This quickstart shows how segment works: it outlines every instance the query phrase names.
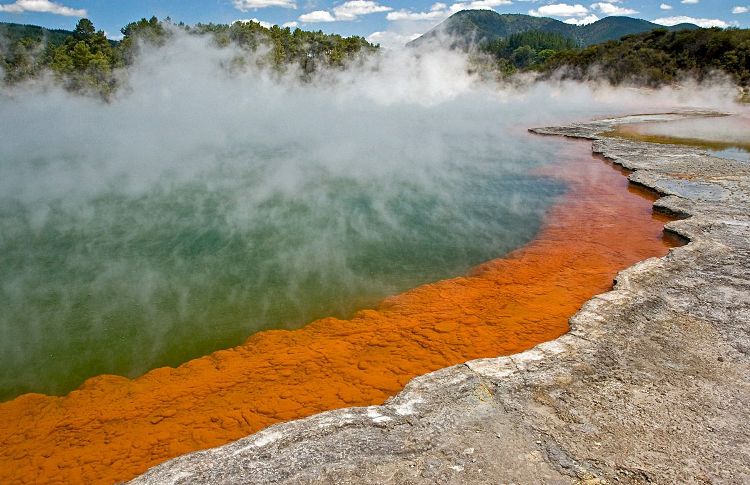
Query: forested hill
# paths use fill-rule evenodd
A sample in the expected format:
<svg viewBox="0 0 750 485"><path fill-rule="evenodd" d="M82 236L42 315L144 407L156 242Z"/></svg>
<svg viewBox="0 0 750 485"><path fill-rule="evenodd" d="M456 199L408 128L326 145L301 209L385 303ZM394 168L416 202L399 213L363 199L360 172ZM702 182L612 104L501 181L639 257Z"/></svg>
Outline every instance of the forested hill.
<svg viewBox="0 0 750 485"><path fill-rule="evenodd" d="M593 23L581 26L568 24L551 18L530 16L521 14L502 14L489 10L465 10L456 13L434 28L407 45L414 47L425 45L433 41L447 39L451 47L466 48L473 45L480 45L529 31L537 31L558 34L571 39L579 46L586 46L620 38L625 35L641 33L666 28L645 20L626 17L606 17ZM679 24L665 29L674 31L698 29L698 26L691 24Z"/></svg>
<svg viewBox="0 0 750 485"><path fill-rule="evenodd" d="M40 26L0 22L0 38L11 44L13 44L23 39L32 39L36 41L44 41L50 44L59 45L63 43L68 38L73 35L72 31L60 29L48 29Z"/></svg>
<svg viewBox="0 0 750 485"><path fill-rule="evenodd" d="M616 41L610 41L585 47L578 47L571 39L560 34L540 31L527 31L483 44L478 50L491 58L489 72L499 72L502 78L519 72L537 72L542 79L551 77L598 82L604 80L614 85L625 84L656 87L668 84L678 84L688 78L700 81L708 79L718 73L726 75L739 86L750 86L750 29L731 29L709 28L695 30L671 31L659 29L644 33L628 35Z"/></svg>
<svg viewBox="0 0 750 485"><path fill-rule="evenodd" d="M688 31L671 32L663 29L641 34L626 36L619 40L607 42L580 49L562 49L542 60L536 68L544 73L577 80L604 79L615 85L625 83L653 86L677 83L688 77L700 81L717 73L724 73L740 86L750 86L750 29L730 29L711 28Z"/></svg>

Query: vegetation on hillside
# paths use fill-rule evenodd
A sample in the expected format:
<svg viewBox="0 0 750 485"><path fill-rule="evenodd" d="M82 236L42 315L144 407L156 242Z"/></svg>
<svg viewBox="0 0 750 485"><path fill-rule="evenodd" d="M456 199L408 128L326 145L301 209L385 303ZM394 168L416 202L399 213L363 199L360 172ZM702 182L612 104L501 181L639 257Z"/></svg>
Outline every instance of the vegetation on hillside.
<svg viewBox="0 0 750 485"><path fill-rule="evenodd" d="M0 37L10 44L16 43L22 39L43 40L51 44L58 45L63 43L67 37L71 36L71 31L59 29L49 29L34 25L0 23Z"/></svg>
<svg viewBox="0 0 750 485"><path fill-rule="evenodd" d="M574 40L578 46L586 46L620 38L625 35L648 32L658 28L665 28L671 31L700 28L693 24L682 24L666 27L641 19L619 16L610 16L585 25L576 25L565 23L556 19L519 14L502 14L489 10L464 10L456 13L422 36L409 43L413 47L428 45L436 41L440 44L455 48L469 49L482 46L486 43L507 38L512 35L532 31L538 31L557 34Z"/></svg>
<svg viewBox="0 0 750 485"><path fill-rule="evenodd" d="M293 30L275 25L266 28L255 22L236 22L230 25L218 24L198 24L187 29L189 32L213 35L216 43L222 47L233 43L249 50L254 51L264 45L270 48L267 60L276 70L291 65L299 65L305 73L310 73L318 67L343 67L346 61L352 59L361 53L374 52L378 47L368 43L362 36L343 37L337 34L325 34L321 31L305 31L298 28Z"/></svg>
<svg viewBox="0 0 750 485"><path fill-rule="evenodd" d="M618 40L581 48L577 47L574 39L559 34L542 31L529 31L483 44L478 50L492 56L495 69L503 78L519 72L539 72L543 79L556 76L566 79L599 81L603 79L614 85L626 84L654 87L677 83L688 78L701 81L722 73L728 76L747 93L750 85L750 29L704 29L673 31L658 29L646 33L627 35Z"/></svg>
<svg viewBox="0 0 750 485"><path fill-rule="evenodd" d="M515 14L501 14L491 11L468 10L456 13L426 34L409 44L418 48L432 40L452 48L464 49L472 53L474 69L488 75L506 78L520 72L541 73L543 79L558 75L565 79L607 81L613 85L626 84L655 87L677 83L687 78L702 81L718 73L725 73L747 93L750 85L750 30L710 28L702 29L691 23L665 27L640 19L612 16L581 26L567 24L553 19Z"/></svg>
<svg viewBox="0 0 750 485"><path fill-rule="evenodd" d="M68 89L75 92L95 92L106 98L118 88L117 69L133 64L142 46L161 47L176 33L183 32L195 35L212 36L212 40L219 48L234 44L246 52L259 53L252 58L263 66L278 71L285 71L291 66L299 66L301 74L308 75L320 67L340 67L360 54L377 50L378 46L370 44L362 37L354 36L346 38L339 35L305 31L274 26L267 28L254 21L236 22L230 25L214 24L200 24L193 26L174 24L168 19L160 21L154 17L131 23L122 28L123 39L119 42L109 41L102 30L97 31L90 20L81 18L74 31L52 31L36 27L2 23L0 50L0 72L4 74L4 81L11 84L37 77L49 71ZM240 65L247 60L239 55L234 65Z"/></svg>
<svg viewBox="0 0 750 485"><path fill-rule="evenodd" d="M720 72L726 73L740 86L750 86L750 30L711 28L673 32L662 29L643 34L625 36L621 39L579 49L564 50L549 57L538 69L548 74L559 71L563 78L580 80L605 79L614 85L629 83L654 87L677 82L688 76L700 81Z"/></svg>
<svg viewBox="0 0 750 485"><path fill-rule="evenodd" d="M517 34L510 35L509 37L492 41L485 44L480 48L482 52L488 53L497 59L500 71L504 74L511 74L520 69L526 69L533 68L545 63L559 52L571 50L576 48L576 42L572 39L556 33L533 30Z"/></svg>

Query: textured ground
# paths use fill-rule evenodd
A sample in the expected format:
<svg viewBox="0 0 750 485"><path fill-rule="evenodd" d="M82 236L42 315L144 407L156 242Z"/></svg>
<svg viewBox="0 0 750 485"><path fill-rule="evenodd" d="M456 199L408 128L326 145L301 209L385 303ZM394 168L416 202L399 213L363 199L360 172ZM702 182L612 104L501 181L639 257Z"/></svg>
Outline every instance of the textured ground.
<svg viewBox="0 0 750 485"><path fill-rule="evenodd" d="M140 484L191 483L636 483L750 483L750 223L750 165L711 157L697 149L596 137L619 123L649 120L647 116L536 130L541 133L594 139L594 150L634 171L629 179L665 194L654 206L685 218L668 224L668 229L691 240L689 245L671 250L666 257L646 260L618 274L614 290L591 299L571 320L572 330L558 339L513 356L471 361L416 378L398 395L381 406L341 409L274 426L229 445L167 461L132 482Z"/></svg>

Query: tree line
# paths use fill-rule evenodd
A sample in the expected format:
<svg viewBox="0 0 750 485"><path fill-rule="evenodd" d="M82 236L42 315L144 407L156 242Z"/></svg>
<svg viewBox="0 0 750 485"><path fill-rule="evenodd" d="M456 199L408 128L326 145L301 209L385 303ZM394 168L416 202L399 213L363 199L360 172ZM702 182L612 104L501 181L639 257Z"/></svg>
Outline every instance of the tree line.
<svg viewBox="0 0 750 485"><path fill-rule="evenodd" d="M49 31L33 26L17 26L12 30L0 28L0 35L5 34L5 47L0 53L0 64L6 83L16 83L49 72L70 91L98 93L106 98L118 88L119 78L114 72L133 63L142 45L161 47L177 32L210 37L219 48L234 45L259 55L235 58L237 66L252 60L262 67L282 72L295 65L302 77L308 77L321 68L342 68L357 59L377 51L378 47L357 36L348 37L274 26L267 28L253 21L224 24L199 24L192 26L153 18L130 23L122 28L123 39L118 42L110 40L87 19L81 19L73 32ZM700 81L722 71L747 92L750 85L750 29L705 29L672 31L660 29L582 48L572 39L558 33L531 30L486 43L479 47L482 60L475 63L484 73L503 78L522 72L538 73L542 80L553 76L577 80L605 80L614 85L627 84L655 87L677 83L688 76Z"/></svg>
<svg viewBox="0 0 750 485"><path fill-rule="evenodd" d="M573 50L577 45L574 40L557 33L533 30L515 34L483 44L480 48L480 51L497 58L497 67L504 75L512 74L518 71L537 68L559 52Z"/></svg>
<svg viewBox="0 0 750 485"><path fill-rule="evenodd" d="M654 87L677 83L688 77L702 81L718 72L726 74L739 86L746 87L750 86L750 29L732 29L709 28L693 30L671 31L660 29L646 33L625 36L619 40L607 42L580 49L560 50L535 68L547 76L554 74L568 79L583 80L604 79L613 85L626 84Z"/></svg>
<svg viewBox="0 0 750 485"><path fill-rule="evenodd" d="M750 29L732 29L708 28L704 29L672 31L660 29L645 33L624 36L619 40L606 42L586 47L578 47L573 40L556 33L530 31L514 35L480 46L479 51L493 56L495 69L504 77L520 72L537 72L544 79L554 76L583 81L598 81L603 79L614 85L629 84L639 86L657 87L677 83L688 77L702 82L718 72L728 75L737 85L747 88L750 84Z"/></svg>
<svg viewBox="0 0 750 485"><path fill-rule="evenodd" d="M38 77L49 72L70 91L96 93L106 98L118 88L118 78L114 72L133 63L142 45L158 47L164 45L177 31L195 35L209 36L218 47L225 47L233 43L248 52L263 52L254 60L265 67L281 72L292 66L298 66L303 75L309 75L321 67L342 67L359 56L376 51L378 47L357 36L350 37L274 26L267 28L254 21L242 21L231 24L198 24L192 27L182 23L175 24L168 18L162 21L153 17L130 23L121 29L124 38L119 42L108 39L102 30L97 30L89 19L80 19L73 32L51 31L31 26L4 26L0 33L5 35L5 46L0 52L0 64L5 82L11 84ZM240 64L246 60L239 56L236 61Z"/></svg>

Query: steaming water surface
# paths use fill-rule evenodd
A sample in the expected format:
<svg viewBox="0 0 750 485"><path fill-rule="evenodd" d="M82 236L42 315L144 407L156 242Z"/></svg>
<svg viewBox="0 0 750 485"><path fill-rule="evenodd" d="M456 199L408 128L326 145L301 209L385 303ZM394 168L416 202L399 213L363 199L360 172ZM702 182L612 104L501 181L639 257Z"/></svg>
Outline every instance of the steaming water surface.
<svg viewBox="0 0 750 485"><path fill-rule="evenodd" d="M0 390L3 399L28 391L60 393L73 389L89 376L106 373L134 376L156 366L175 365L217 349L239 344L250 334L266 328L291 328L327 315L344 317L387 296L422 283L463 273L473 265L500 256L530 240L539 227L540 217L564 188L556 181L531 175L530 170L554 156L554 143L525 136L525 154L509 148L507 131L488 136L481 132L441 143L442 157L437 160L425 146L424 156L388 161L394 168L373 170L377 157L336 170L301 147L271 147L239 140L228 150L216 145L214 154L193 161L191 171L178 171L179 160L165 161L166 169L138 189L129 188L129 181L140 174L141 163L123 164L106 180L87 180L101 165L112 168L113 162L90 156L85 146L60 155L49 154L2 157L3 189L0 199Z"/></svg>
<svg viewBox="0 0 750 485"><path fill-rule="evenodd" d="M1 317L0 382L4 398L26 391L57 393L72 389L87 377L105 372L133 376L155 366L179 364L187 359L242 342L249 334L265 328L291 328L325 315L346 316L393 293L427 282L462 273L473 265L501 255L533 238L541 216L564 187L551 180L530 175L527 171L545 160L541 153L525 157L508 156L500 143L484 147L483 153L464 153L456 146L451 163L422 181L392 173L365 181L312 168L296 191L256 194L286 161L284 153L264 152L247 145L231 155L231 163L206 161L206 169L186 181L165 180L140 194L123 193L114 183L108 190L73 201L62 198L29 202L11 194L0 198ZM31 171L42 171L54 161L44 159L14 160Z"/></svg>

